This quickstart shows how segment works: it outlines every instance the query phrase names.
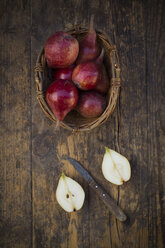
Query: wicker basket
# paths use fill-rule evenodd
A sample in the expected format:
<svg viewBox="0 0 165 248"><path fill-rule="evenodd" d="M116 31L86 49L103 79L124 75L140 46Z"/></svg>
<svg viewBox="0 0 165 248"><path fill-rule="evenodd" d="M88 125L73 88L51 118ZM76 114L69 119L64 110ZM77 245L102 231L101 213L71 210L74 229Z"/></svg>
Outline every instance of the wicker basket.
<svg viewBox="0 0 165 248"><path fill-rule="evenodd" d="M119 94L120 80L120 72L119 61L117 52L116 47L112 45L107 36L107 35L100 31L96 31L97 33L97 39L101 47L104 47L105 51L104 60L104 64L109 75L110 83L109 91L106 96L106 100L107 104L106 108L102 115L96 118L92 118L88 119L81 116L74 110L70 112L60 124L62 127L66 128L71 131L89 131L98 126L104 123L112 113L115 108L117 100ZM45 98L45 94L46 90L52 81L51 70L47 66L44 53L44 49L43 48L37 59L35 70L35 78L37 89L36 87L37 97L39 102L44 112L48 118L52 120L56 125L57 121L56 118L47 104ZM78 40L82 38L88 31L87 29L79 27L76 28L67 32L77 38Z"/></svg>

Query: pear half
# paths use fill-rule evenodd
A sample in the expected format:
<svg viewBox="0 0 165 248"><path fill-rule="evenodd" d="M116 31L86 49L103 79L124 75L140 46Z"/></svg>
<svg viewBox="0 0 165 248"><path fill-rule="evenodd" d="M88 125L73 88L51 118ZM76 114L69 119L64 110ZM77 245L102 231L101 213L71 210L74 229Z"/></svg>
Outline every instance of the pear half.
<svg viewBox="0 0 165 248"><path fill-rule="evenodd" d="M63 173L59 180L58 185L56 191L56 197L57 201L62 208L67 212L71 212L76 211L82 208L84 201L85 197L85 193L83 189L80 184L79 184L74 180L69 177L65 176L65 174Z"/></svg>
<svg viewBox="0 0 165 248"><path fill-rule="evenodd" d="M105 178L110 182L117 185L122 185L124 181L125 182L129 180L131 176L131 169L129 161L125 157L113 150L106 147L105 146L106 151L103 158L102 167L102 171Z"/></svg>

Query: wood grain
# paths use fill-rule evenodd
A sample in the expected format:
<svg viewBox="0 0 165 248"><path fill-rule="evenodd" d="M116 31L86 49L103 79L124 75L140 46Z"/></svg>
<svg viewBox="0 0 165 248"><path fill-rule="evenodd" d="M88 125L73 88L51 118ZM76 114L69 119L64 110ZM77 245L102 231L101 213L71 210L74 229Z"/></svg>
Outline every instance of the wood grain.
<svg viewBox="0 0 165 248"><path fill-rule="evenodd" d="M0 108L1 112L0 117L0 155L0 239L0 247L6 248L29 247L31 246L31 167L31 92L30 69L30 55L31 57L29 32L30 28L30 20L29 16L30 12L30 5L19 1L9 2L3 1L1 6L0 21L1 36L0 41L0 48L1 46L0 57L0 83L1 87L0 100Z"/></svg>
<svg viewBox="0 0 165 248"><path fill-rule="evenodd" d="M144 1L80 0L32 1L3 1L0 11L0 27L2 34L0 40L2 49L0 53L1 58L0 77L1 81L0 102L1 117L0 128L1 137L0 196L0 247L7 248L13 247L60 248L163 248L165 241L164 233L165 227L165 204L164 200L165 188L165 169L164 165L165 155L165 131L164 96L165 92L164 83L164 61L163 52L164 48L163 27L164 1L160 0ZM69 29L79 23L87 27L91 13L95 13L95 27L106 32L118 48L121 71L121 86L120 97L115 111L105 124L88 133L71 133L65 129L55 130L55 126L43 113L36 99L34 76L33 68L38 54L49 35L58 30ZM104 179L101 170L101 165L104 152L104 145L114 149L127 157L131 163L132 171L132 176L129 182L119 187L111 184ZM86 195L84 207L79 211L69 214L64 212L58 204L55 197L55 193L58 181L62 172L79 182L85 190ZM83 165L121 207L130 219L124 223L118 222L103 203L94 193L66 159L67 155L80 161Z"/></svg>

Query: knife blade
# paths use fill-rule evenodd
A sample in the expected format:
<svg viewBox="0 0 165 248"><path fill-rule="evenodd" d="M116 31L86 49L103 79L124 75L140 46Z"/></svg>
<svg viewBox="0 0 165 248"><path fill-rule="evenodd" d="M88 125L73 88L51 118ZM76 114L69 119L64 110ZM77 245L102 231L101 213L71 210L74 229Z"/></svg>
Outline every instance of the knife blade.
<svg viewBox="0 0 165 248"><path fill-rule="evenodd" d="M103 201L109 209L114 216L119 220L121 221L125 221L127 218L127 217L121 209L113 200L105 191L93 178L87 170L76 160L70 157L68 159L70 162L83 178L87 181L89 185L98 195Z"/></svg>

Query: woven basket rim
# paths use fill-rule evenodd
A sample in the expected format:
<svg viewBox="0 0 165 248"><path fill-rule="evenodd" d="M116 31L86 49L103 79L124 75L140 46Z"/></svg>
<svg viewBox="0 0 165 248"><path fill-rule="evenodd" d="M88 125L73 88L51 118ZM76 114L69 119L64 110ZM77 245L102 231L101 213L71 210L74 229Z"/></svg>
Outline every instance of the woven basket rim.
<svg viewBox="0 0 165 248"><path fill-rule="evenodd" d="M61 126L73 132L85 131L89 131L96 127L101 125L102 124L107 120L114 110L116 105L119 94L120 82L120 71L119 60L116 46L112 44L108 36L104 32L100 30L96 30L97 35L98 39L102 42L107 46L106 49L108 48L109 57L111 64L111 68L108 68L112 71L112 76L110 80L109 96L109 100L106 108L102 114L97 118L87 124L86 123L81 125L77 128L72 125L68 125L65 121L60 122L60 126ZM54 122L57 123L57 119L56 118L47 104L46 100L44 98L44 93L42 88L43 84L43 77L45 61L44 56L44 48L42 48L37 58L37 59L34 72L35 72L36 91L38 100L41 107L47 117ZM87 28L76 26L75 28L65 31L73 35L78 35L85 34L88 30Z"/></svg>

